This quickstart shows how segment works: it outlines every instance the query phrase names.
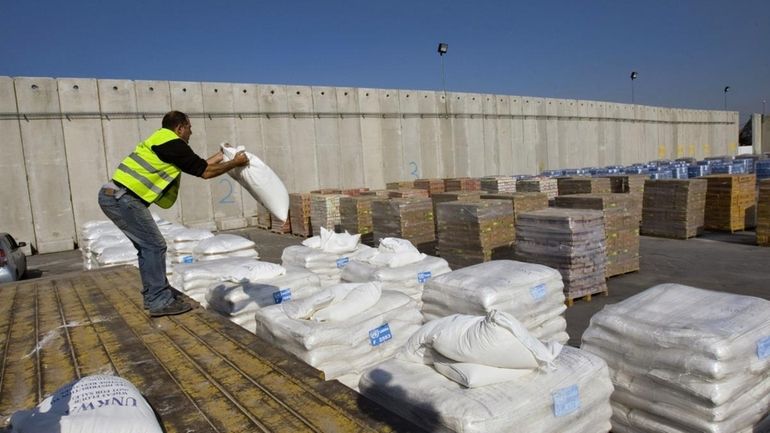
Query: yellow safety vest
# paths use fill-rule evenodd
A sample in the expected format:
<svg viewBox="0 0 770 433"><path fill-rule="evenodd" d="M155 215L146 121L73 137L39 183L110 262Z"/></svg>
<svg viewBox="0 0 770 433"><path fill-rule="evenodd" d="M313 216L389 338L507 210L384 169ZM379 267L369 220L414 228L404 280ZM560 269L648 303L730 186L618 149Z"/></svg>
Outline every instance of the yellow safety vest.
<svg viewBox="0 0 770 433"><path fill-rule="evenodd" d="M149 203L154 203L165 209L169 208L175 203L178 193L182 171L177 166L162 161L152 149L153 146L160 145L179 138L174 132L168 129L161 128L144 141L139 143L133 152L123 160L113 175L112 179L118 182Z"/></svg>

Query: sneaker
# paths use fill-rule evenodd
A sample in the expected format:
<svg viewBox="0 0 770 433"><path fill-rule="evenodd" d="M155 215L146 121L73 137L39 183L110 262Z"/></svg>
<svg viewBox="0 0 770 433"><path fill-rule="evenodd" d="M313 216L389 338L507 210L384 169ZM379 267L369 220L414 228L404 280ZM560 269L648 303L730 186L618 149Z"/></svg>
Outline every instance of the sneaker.
<svg viewBox="0 0 770 433"><path fill-rule="evenodd" d="M171 302L164 307L158 309L150 310L149 313L150 317L156 317L176 315L186 313L192 309L191 305L175 297Z"/></svg>

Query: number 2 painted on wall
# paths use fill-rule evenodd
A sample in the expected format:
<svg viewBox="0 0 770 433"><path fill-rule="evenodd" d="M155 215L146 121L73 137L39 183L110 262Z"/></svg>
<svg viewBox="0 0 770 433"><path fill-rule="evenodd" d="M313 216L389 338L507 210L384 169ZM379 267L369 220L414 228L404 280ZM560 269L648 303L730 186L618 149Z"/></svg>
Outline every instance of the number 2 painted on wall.
<svg viewBox="0 0 770 433"><path fill-rule="evenodd" d="M418 171L418 166L416 162L412 161L409 162L409 168L410 166L411 170L410 174L416 178L420 177L419 176Z"/></svg>
<svg viewBox="0 0 770 433"><path fill-rule="evenodd" d="M227 192L222 199L219 200L219 204L234 204L235 202L234 198L232 196L234 190L231 181L228 179L220 179L218 183L223 184L221 183L226 183L228 187L228 191Z"/></svg>

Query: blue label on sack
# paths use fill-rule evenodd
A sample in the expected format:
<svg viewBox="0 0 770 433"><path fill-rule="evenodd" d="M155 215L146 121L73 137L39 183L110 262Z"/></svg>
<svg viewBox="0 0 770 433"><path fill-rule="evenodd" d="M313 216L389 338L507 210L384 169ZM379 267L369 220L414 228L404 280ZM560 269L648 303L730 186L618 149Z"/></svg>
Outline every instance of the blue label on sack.
<svg viewBox="0 0 770 433"><path fill-rule="evenodd" d="M349 262L349 258L347 257L344 257L337 259L336 264L337 268L341 268L345 267L348 263Z"/></svg>
<svg viewBox="0 0 770 433"><path fill-rule="evenodd" d="M534 300L539 301L545 298L546 292L546 285L544 284L539 284L539 285L532 287L530 290L531 295Z"/></svg>
<svg viewBox="0 0 770 433"><path fill-rule="evenodd" d="M419 272L417 276L417 280L420 284L424 283L429 279L432 277L432 273L430 271L427 271L423 272Z"/></svg>
<svg viewBox="0 0 770 433"><path fill-rule="evenodd" d="M764 359L770 356L770 336L761 339L757 344L757 355L760 360Z"/></svg>
<svg viewBox="0 0 770 433"><path fill-rule="evenodd" d="M193 263L193 257L188 255L189 256L184 256L182 260L182 263L189 264L189 263Z"/></svg>
<svg viewBox="0 0 770 433"><path fill-rule="evenodd" d="M369 333L370 344L373 346L377 346L391 339L392 339L392 334L388 324L387 323L377 328L370 330Z"/></svg>
<svg viewBox="0 0 770 433"><path fill-rule="evenodd" d="M560 389L552 393L554 408L554 416L559 417L564 416L572 413L576 411L580 408L580 400L578 386L573 384L572 386Z"/></svg>
<svg viewBox="0 0 770 433"><path fill-rule="evenodd" d="M275 304L279 304L283 302L289 301L292 299L291 295L291 291L288 287L287 289L280 289L280 290L273 293L273 299L274 297Z"/></svg>

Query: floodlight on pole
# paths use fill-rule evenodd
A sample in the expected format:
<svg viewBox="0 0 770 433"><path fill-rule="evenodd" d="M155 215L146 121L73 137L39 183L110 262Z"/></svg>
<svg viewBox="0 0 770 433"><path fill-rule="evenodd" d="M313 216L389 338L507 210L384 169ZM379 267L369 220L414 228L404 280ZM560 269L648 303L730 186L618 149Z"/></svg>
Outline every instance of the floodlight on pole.
<svg viewBox="0 0 770 433"><path fill-rule="evenodd" d="M437 51L441 58L442 87L443 91L444 98L445 112L446 117L448 118L448 101L446 91L446 83L445 72L444 59L443 55L447 53L448 49L448 44L443 42L438 44Z"/></svg>
<svg viewBox="0 0 770 433"><path fill-rule="evenodd" d="M762 101L763 110L762 108L762 113L763 117L765 116L766 108L766 101L764 98Z"/></svg>
<svg viewBox="0 0 770 433"><path fill-rule="evenodd" d="M729 92L730 88L730 86L725 86L724 89L724 110L727 111L727 93Z"/></svg>
<svg viewBox="0 0 770 433"><path fill-rule="evenodd" d="M636 71L632 71L630 75L631 82L632 88L632 104L635 104L634 85L634 81L638 78L638 74Z"/></svg>

